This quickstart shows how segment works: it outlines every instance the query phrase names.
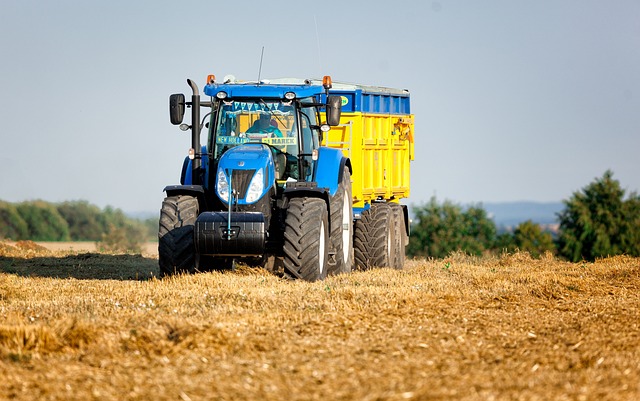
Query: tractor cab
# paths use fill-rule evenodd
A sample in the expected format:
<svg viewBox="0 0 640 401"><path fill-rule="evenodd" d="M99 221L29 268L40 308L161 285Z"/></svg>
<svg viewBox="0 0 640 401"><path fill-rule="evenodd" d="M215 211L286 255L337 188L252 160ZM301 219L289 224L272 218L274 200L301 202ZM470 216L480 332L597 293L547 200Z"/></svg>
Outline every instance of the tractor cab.
<svg viewBox="0 0 640 401"><path fill-rule="evenodd" d="M318 149L320 142L320 128L316 108L312 105L279 99L267 99L240 98L220 101L217 106L217 113L211 113L209 121L208 145L213 165L218 165L222 157L227 151L240 145L250 145L257 144L269 147L273 156L276 182L281 183L293 180L310 181L313 168L313 151Z"/></svg>

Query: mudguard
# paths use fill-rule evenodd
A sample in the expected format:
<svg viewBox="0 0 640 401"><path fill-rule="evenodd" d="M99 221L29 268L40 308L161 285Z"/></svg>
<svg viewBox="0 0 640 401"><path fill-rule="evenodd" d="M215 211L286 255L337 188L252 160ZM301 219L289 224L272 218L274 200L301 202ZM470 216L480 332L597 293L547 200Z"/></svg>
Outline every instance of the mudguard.
<svg viewBox="0 0 640 401"><path fill-rule="evenodd" d="M185 157L182 168L180 183L183 185L193 185L192 168L192 161L189 157ZM208 182L209 176L209 164L208 166L209 158L207 157L202 157L202 163L201 167L204 174L204 179L205 187ZM207 147L202 145L201 151L202 155L207 155Z"/></svg>
<svg viewBox="0 0 640 401"><path fill-rule="evenodd" d="M193 197L197 199L199 204L200 210L206 209L207 205L207 201L205 195L205 191L202 185L171 185L164 188L167 197L183 195Z"/></svg>
<svg viewBox="0 0 640 401"><path fill-rule="evenodd" d="M328 188L331 196L335 195L341 181L345 166L348 166L350 172L352 172L351 164L349 159L345 158L341 150L325 147L320 147L319 152L318 159L315 164L314 180L319 188Z"/></svg>

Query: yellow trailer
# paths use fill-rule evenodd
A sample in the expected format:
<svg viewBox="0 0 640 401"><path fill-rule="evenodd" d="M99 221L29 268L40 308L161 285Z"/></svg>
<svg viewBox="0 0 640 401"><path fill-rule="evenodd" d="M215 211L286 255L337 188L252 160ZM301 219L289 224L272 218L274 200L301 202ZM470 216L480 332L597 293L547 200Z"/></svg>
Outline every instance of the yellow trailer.
<svg viewBox="0 0 640 401"><path fill-rule="evenodd" d="M342 96L342 111L339 125L331 128L324 136L322 145L339 149L351 162L352 195L355 221L354 240L355 266L364 269L374 266L386 266L402 268L404 261L404 247L408 244L409 220L406 206L399 204L399 200L410 196L410 163L414 158L414 117L410 111L410 96L408 90L349 84L334 83L328 94Z"/></svg>
<svg viewBox="0 0 640 401"><path fill-rule="evenodd" d="M329 94L339 94L342 98L342 112L339 126L333 127L323 139L323 145L341 149L346 157L350 158L353 169L352 177L354 208L363 208L367 205L381 200L395 202L410 195L410 161L414 159L414 142L413 138L414 116L410 114L408 105L409 91L384 88L367 87L356 85L333 84L333 88L342 90L332 90ZM367 97L375 98L367 101ZM350 92L346 88L353 88Z"/></svg>

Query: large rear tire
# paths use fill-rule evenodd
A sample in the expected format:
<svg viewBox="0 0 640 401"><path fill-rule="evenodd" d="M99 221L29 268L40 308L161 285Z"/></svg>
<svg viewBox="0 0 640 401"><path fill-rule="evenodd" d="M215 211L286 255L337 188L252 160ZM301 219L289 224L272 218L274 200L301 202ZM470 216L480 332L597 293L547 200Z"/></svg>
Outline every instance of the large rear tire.
<svg viewBox="0 0 640 401"><path fill-rule="evenodd" d="M361 212L361 218L355 221L354 226L354 267L358 270L367 270L372 267L370 263L371 259L370 252L370 232L372 224L372 218L371 209Z"/></svg>
<svg viewBox="0 0 640 401"><path fill-rule="evenodd" d="M180 273L195 273L195 258L194 227L199 211L198 201L195 197L179 195L165 198L161 207L159 226L159 243L158 247L159 255L159 265L161 276L167 276Z"/></svg>
<svg viewBox="0 0 640 401"><path fill-rule="evenodd" d="M295 276L308 281L323 280L327 274L327 267L329 236L328 227L328 216L326 204L322 199L302 197L303 198L294 198L290 200L285 221L284 242L284 268Z"/></svg>
<svg viewBox="0 0 640 401"><path fill-rule="evenodd" d="M334 274L347 273L351 272L354 261L353 250L353 210L352 187L349 168L345 166L343 172L342 179L336 193L332 198L330 203L331 215L331 242L335 251L335 261L330 261L328 268L328 274Z"/></svg>
<svg viewBox="0 0 640 401"><path fill-rule="evenodd" d="M395 256L396 243L393 212L389 204L383 203L372 204L370 209L363 212L360 220L356 221L355 227L354 250L356 267L362 270L366 270L375 267L391 267Z"/></svg>

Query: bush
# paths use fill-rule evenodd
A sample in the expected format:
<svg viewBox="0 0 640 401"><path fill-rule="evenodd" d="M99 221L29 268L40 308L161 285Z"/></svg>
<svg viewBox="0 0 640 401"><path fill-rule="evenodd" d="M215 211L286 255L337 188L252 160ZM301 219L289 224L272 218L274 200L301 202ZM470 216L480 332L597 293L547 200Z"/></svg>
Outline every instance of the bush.
<svg viewBox="0 0 640 401"><path fill-rule="evenodd" d="M27 224L20 215L16 207L11 203L0 201L0 239L12 239L16 241L20 240L27 239L29 234L29 229Z"/></svg>
<svg viewBox="0 0 640 401"><path fill-rule="evenodd" d="M547 252L555 253L555 247L552 236L549 232L544 232L539 225L529 220L518 225L515 230L513 236L513 244L515 249L528 252L531 256L536 258L539 257Z"/></svg>
<svg viewBox="0 0 640 401"><path fill-rule="evenodd" d="M141 226L130 224L118 227L110 223L107 233L103 233L101 237L101 241L97 242L97 248L99 252L118 253L141 253L143 244L145 240L144 234L144 230Z"/></svg>
<svg viewBox="0 0 640 401"><path fill-rule="evenodd" d="M97 206L90 204L86 201L69 201L57 205L57 209L60 214L68 224L69 228L69 234L72 241L98 241L102 239L102 235L108 231L108 227L105 223L102 212Z"/></svg>
<svg viewBox="0 0 640 401"><path fill-rule="evenodd" d="M119 209L115 209L109 206L102 210L86 201L69 201L58 204L54 204L39 200L13 204L8 202L0 201L0 239L6 238L16 240L51 241L95 241L99 243L101 248L108 251L127 252L139 252L142 242L157 239L158 219L152 218L142 221L129 218Z"/></svg>
<svg viewBox="0 0 640 401"><path fill-rule="evenodd" d="M494 222L488 218L486 211L480 207L473 206L463 210L461 206L454 204L449 201L439 204L433 196L428 203L415 209L415 218L416 222L412 227L412 231L407 249L407 253L411 256L419 256L440 258L445 257L452 252L461 251L473 255L480 255L494 247L496 239L496 227Z"/></svg>
<svg viewBox="0 0 640 401"><path fill-rule="evenodd" d="M157 219L152 233L149 232L150 228L150 222L137 220L128 218L121 210L107 206L102 214L102 218L107 228L101 237L101 240L97 243L97 247L100 251L116 253L141 253L143 243L153 238L156 238L158 226Z"/></svg>
<svg viewBox="0 0 640 401"><path fill-rule="evenodd" d="M19 203L17 206L17 211L26 223L28 227L28 239L35 241L65 241L69 240L69 225L52 204L39 200Z"/></svg>

